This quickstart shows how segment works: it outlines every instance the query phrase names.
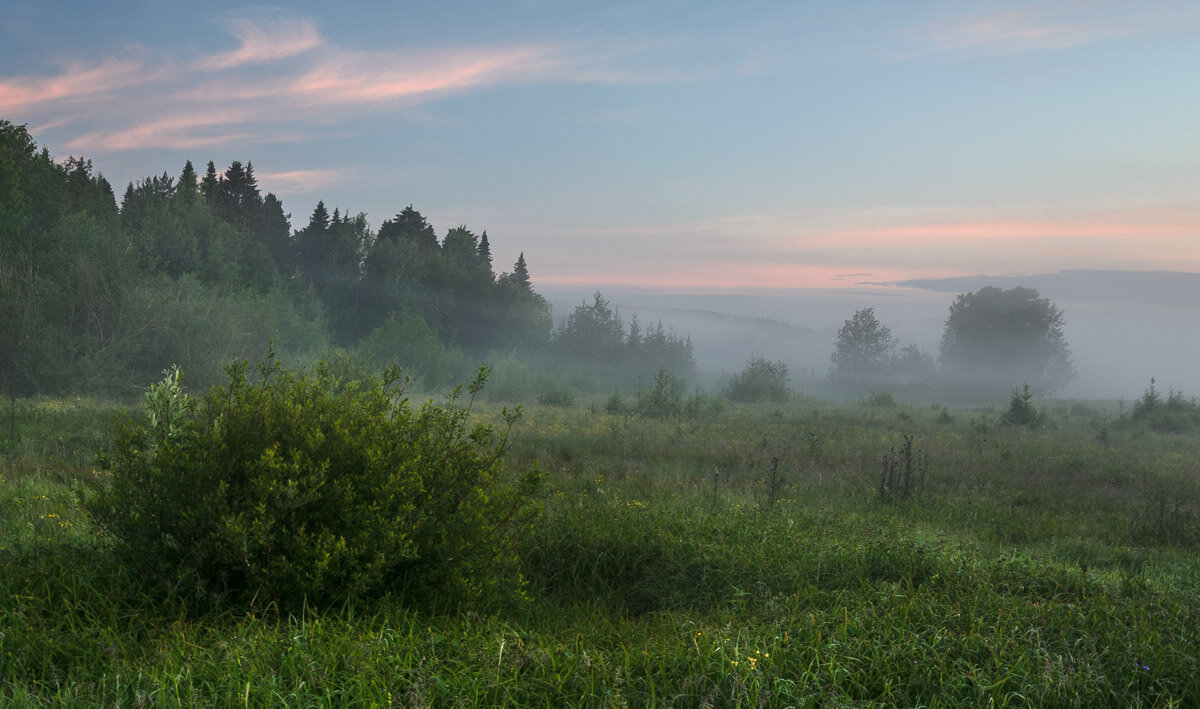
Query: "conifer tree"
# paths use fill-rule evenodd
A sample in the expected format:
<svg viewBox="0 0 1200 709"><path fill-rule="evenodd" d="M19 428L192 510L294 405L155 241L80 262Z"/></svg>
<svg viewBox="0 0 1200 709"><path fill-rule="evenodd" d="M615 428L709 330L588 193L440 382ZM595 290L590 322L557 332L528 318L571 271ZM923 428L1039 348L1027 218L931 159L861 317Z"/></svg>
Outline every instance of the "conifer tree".
<svg viewBox="0 0 1200 709"><path fill-rule="evenodd" d="M488 264L489 270L493 262L493 260L488 237L486 230L484 230L481 235L478 246L478 255Z"/></svg>
<svg viewBox="0 0 1200 709"><path fill-rule="evenodd" d="M216 172L214 163L210 160L207 165L206 172L200 183L200 191L204 198L205 203L212 209L216 209L220 196L220 181Z"/></svg>
<svg viewBox="0 0 1200 709"><path fill-rule="evenodd" d="M187 160L178 179L175 194L179 196L179 199L187 203L193 202L198 191L198 176L191 161Z"/></svg>
<svg viewBox="0 0 1200 709"><path fill-rule="evenodd" d="M381 224L378 235L379 240L409 240L423 253L432 253L438 251L439 245L433 226L410 204L392 219L386 221Z"/></svg>
<svg viewBox="0 0 1200 709"><path fill-rule="evenodd" d="M295 241L297 252L297 263L307 281L314 282L323 280L322 269L328 260L331 245L329 237L330 217L323 201L319 201L311 215L307 226L296 234Z"/></svg>
<svg viewBox="0 0 1200 709"><path fill-rule="evenodd" d="M511 279L524 290L531 291L532 289L530 278L525 258L522 251L515 263Z"/></svg>

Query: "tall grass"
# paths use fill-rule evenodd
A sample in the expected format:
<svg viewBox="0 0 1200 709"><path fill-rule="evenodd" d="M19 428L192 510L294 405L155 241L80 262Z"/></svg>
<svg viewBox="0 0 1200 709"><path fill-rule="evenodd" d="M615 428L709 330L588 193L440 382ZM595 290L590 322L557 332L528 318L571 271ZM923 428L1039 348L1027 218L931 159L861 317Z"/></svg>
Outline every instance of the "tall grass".
<svg viewBox="0 0 1200 709"><path fill-rule="evenodd" d="M1115 427L1100 436L1103 414L1056 416L1039 430L998 426L995 412L956 410L948 423L942 409L858 407L803 401L786 406L733 406L719 416L674 422L545 405L528 407L513 455L541 460L550 477L543 520L521 548L529 602L517 608L467 607L436 615L406 609L390 599L283 614L270 605L224 606L118 575L79 505L91 467L81 448L96 441L107 406L93 405L23 428L21 447L4 454L0 485L0 703L16 706L1173 706L1200 706L1200 568L1196 564L1198 439ZM887 451L903 447L905 434L930 458L925 485L903 500L880 501L879 470Z"/></svg>

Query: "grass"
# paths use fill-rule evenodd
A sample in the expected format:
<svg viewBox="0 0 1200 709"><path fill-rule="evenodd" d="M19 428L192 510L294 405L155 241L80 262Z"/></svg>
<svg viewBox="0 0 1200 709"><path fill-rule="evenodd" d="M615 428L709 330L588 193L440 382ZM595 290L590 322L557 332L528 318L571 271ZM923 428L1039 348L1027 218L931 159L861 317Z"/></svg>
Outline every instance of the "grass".
<svg viewBox="0 0 1200 709"><path fill-rule="evenodd" d="M996 411L843 405L807 400L784 405L730 406L721 415L692 421L655 421L563 406L533 406L519 428L513 456L541 461L549 476L543 521L523 545L528 601L516 607L421 611L386 598L353 607L310 608L288 616L270 606L228 607L197 599L182 588L154 588L121 572L79 508L91 471L91 448L104 442L113 407L101 402L23 401L21 439L0 458L0 703L15 706L1194 706L1200 703L1200 567L1196 565L1199 439L1124 426L1097 410L1065 409L1039 430L999 426ZM925 486L908 499L881 500L877 488L885 454L903 446L906 433L930 459Z"/></svg>

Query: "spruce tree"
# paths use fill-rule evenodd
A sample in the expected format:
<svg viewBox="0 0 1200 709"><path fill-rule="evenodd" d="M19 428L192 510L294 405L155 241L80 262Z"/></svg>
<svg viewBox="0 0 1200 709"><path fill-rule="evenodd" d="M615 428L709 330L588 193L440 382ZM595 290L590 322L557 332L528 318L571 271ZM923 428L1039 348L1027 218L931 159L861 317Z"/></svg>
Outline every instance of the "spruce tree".
<svg viewBox="0 0 1200 709"><path fill-rule="evenodd" d="M216 172L214 163L210 160L207 165L206 173L200 183L200 191L204 198L205 203L212 209L216 210L220 197L220 181Z"/></svg>
<svg viewBox="0 0 1200 709"><path fill-rule="evenodd" d="M493 259L486 230L484 230L480 238L477 251L480 257L488 264L489 268L493 262Z"/></svg>
<svg viewBox="0 0 1200 709"><path fill-rule="evenodd" d="M529 274L523 252L521 252L515 264L511 278L517 284L524 290L531 292L532 288Z"/></svg>
<svg viewBox="0 0 1200 709"><path fill-rule="evenodd" d="M409 240L423 253L431 253L439 251L439 245L434 229L422 215L410 204L392 219L385 221L380 227L378 235L379 240Z"/></svg>
<svg viewBox="0 0 1200 709"><path fill-rule="evenodd" d="M198 190L198 176L191 161L187 160L178 180L175 194L182 200L188 203L194 200Z"/></svg>

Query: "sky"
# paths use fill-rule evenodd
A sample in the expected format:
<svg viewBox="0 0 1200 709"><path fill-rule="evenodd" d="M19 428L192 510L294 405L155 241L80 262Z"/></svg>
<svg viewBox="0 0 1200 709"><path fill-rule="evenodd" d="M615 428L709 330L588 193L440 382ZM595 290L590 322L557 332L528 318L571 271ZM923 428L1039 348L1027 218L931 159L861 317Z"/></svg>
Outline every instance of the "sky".
<svg viewBox="0 0 1200 709"><path fill-rule="evenodd" d="M0 6L0 117L23 125L58 158L84 154L112 182L119 198L128 182L197 165L252 161L262 190L280 196L295 228L303 227L318 200L378 225L411 203L443 234L459 224L488 234L501 271L524 252L537 288L639 288L678 292L755 292L772 289L847 288L920 279L1098 269L1200 271L1200 2L1189 0L994 2L931 0L842 2L513 0L508 2L290 2L284 7L228 3L14 1Z"/></svg>

